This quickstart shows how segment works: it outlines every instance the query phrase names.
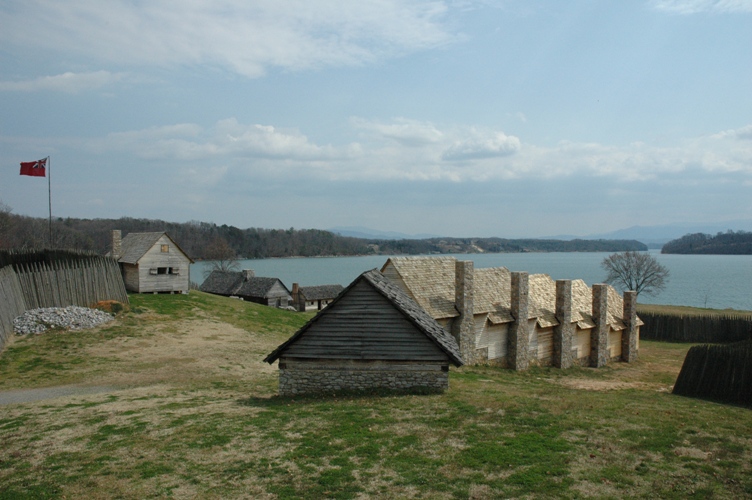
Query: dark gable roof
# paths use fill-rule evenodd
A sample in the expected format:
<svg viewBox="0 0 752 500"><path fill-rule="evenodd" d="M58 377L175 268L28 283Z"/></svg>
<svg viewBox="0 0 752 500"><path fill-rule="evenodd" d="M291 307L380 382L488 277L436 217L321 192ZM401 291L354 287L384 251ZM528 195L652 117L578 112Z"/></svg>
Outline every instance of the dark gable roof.
<svg viewBox="0 0 752 500"><path fill-rule="evenodd" d="M216 270L213 270L199 287L200 291L210 293L221 295L233 295L233 290L237 289L240 283L243 279L243 274L240 272L232 272Z"/></svg>
<svg viewBox="0 0 752 500"><path fill-rule="evenodd" d="M278 282L286 291L287 289L278 278L258 277L253 277L246 280L243 272L222 271L214 270L210 274L204 281L199 289L204 292L227 296L236 295L236 296L264 298L274 285Z"/></svg>
<svg viewBox="0 0 752 500"><path fill-rule="evenodd" d="M344 289L343 285L335 284L333 285L323 285L302 287L298 288L300 292L306 300L319 300L332 299L339 295Z"/></svg>
<svg viewBox="0 0 752 500"><path fill-rule="evenodd" d="M414 325L441 349L450 359L455 366L460 366L464 364L461 357L458 344L452 335L442 327L423 309L404 292L381 274L376 268L362 274L357 278L325 309L321 311L284 343L263 360L271 364L281 356L286 347L295 342L319 318L335 308L340 299L346 296L348 291L361 281L365 281L386 298Z"/></svg>
<svg viewBox="0 0 752 500"><path fill-rule="evenodd" d="M129 233L121 240L121 255L117 262L136 265L140 259L145 255L147 251L151 249L158 240L164 235L172 242L174 246L190 260L190 262L194 262L166 232L145 232L141 233Z"/></svg>
<svg viewBox="0 0 752 500"><path fill-rule="evenodd" d="M266 297L268 293L277 282L287 291L289 295L289 291L278 278L262 277L253 277L245 281L242 281L239 288L233 293L235 295L253 297Z"/></svg>

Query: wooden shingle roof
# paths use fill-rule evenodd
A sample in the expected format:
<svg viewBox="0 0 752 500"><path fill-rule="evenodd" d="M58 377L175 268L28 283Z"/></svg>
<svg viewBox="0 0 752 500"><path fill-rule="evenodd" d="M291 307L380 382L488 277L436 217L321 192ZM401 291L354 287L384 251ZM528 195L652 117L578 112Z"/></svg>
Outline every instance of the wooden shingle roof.
<svg viewBox="0 0 752 500"><path fill-rule="evenodd" d="M455 257L391 257L381 269L382 273L391 264L407 287L409 296L434 318L439 319L458 317L459 314L455 307L454 287L455 289Z"/></svg>
<svg viewBox="0 0 752 500"><path fill-rule="evenodd" d="M592 288L587 285L582 279L572 280L573 298L572 309L573 319L577 324L579 328L584 329L594 328L596 324L593 318L592 307ZM607 322L610 327L617 331L625 329L626 327L623 316L623 310L624 304L622 295L617 292L610 284L607 288L608 300ZM645 323L637 316L637 325L641 326Z"/></svg>
<svg viewBox="0 0 752 500"><path fill-rule="evenodd" d="M528 315L529 319L535 318L541 329L558 325L559 323L556 317L556 283L547 274L534 274L529 276L528 287L529 296Z"/></svg>
<svg viewBox="0 0 752 500"><path fill-rule="evenodd" d="M382 273L391 265L407 288L406 292L435 319L453 318L459 315L455 305L455 257L391 257L382 268ZM508 323L514 321L511 311L511 272L503 267L474 269L473 302L475 315L487 314L488 320L494 324ZM528 319L535 319L540 327L544 328L559 325L556 315L556 283L550 276L543 274L531 274L528 281L529 293ZM582 330L596 326L592 317L592 289L582 280L573 280L573 319ZM608 293L608 323L615 330L623 329L623 299L617 291L609 286ZM642 324L638 317L638 324Z"/></svg>
<svg viewBox="0 0 752 500"><path fill-rule="evenodd" d="M607 317L607 322L611 328L618 331L627 328L623 320L623 298L610 284L607 288L607 302L608 308Z"/></svg>
<svg viewBox="0 0 752 500"><path fill-rule="evenodd" d="M129 264L137 264L140 259L152 248L163 235L167 237L180 252L182 252L192 263L193 261L166 232L143 232L141 233L129 233L121 240L121 253L119 257L118 262Z"/></svg>
<svg viewBox="0 0 752 500"><path fill-rule="evenodd" d="M376 268L362 274L357 278L325 309L321 311L289 339L267 356L264 360L270 364L277 360L284 352L287 347L295 343L309 328L326 315L335 314L339 302L345 298L350 290L360 283L366 283L390 302L389 303L443 352L456 367L463 364L456 339L442 327L418 304L401 289L383 276Z"/></svg>
<svg viewBox="0 0 752 500"><path fill-rule="evenodd" d="M200 286L199 289L203 292L228 296L233 295L233 291L237 289L240 283L243 279L243 274L240 272L236 272L213 270Z"/></svg>
<svg viewBox="0 0 752 500"><path fill-rule="evenodd" d="M273 286L278 283L287 290L278 278L260 277L256 277L246 278L243 272L238 272L214 270L210 274L199 287L200 291L219 295L248 297L265 298Z"/></svg>
<svg viewBox="0 0 752 500"><path fill-rule="evenodd" d="M289 291L278 278L264 277L251 277L241 282L239 288L232 294L237 296L249 297L266 298L270 290L278 283L289 293Z"/></svg>
<svg viewBox="0 0 752 500"><path fill-rule="evenodd" d="M474 270L474 314L488 313L488 319L495 324L512 322L514 319L511 314L511 273L507 268L499 267L495 268L481 268Z"/></svg>
<svg viewBox="0 0 752 500"><path fill-rule="evenodd" d="M572 280L572 318L580 329L590 329L596 326L592 316L592 289L581 279Z"/></svg>
<svg viewBox="0 0 752 500"><path fill-rule="evenodd" d="M321 300L332 299L339 295L345 288L339 284L333 284L331 285L323 285L300 287L299 290L300 292L306 300Z"/></svg>

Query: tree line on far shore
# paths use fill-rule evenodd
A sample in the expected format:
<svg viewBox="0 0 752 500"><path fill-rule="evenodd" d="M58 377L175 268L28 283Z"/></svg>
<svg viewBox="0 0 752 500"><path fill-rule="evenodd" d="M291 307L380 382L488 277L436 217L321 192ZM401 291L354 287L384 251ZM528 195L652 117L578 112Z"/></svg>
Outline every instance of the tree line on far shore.
<svg viewBox="0 0 752 500"><path fill-rule="evenodd" d="M334 256L421 254L527 252L589 252L612 252L647 249L646 245L634 240L557 240L478 238L443 238L394 240L366 239L342 236L328 231L316 229L274 229L252 228L242 229L232 226L196 221L178 223L126 217L115 219L54 218L52 222L52 243L49 242L48 220L13 214L10 208L0 202L0 249L23 248L68 248L91 251L102 254L110 250L112 229L120 229L124 237L130 232L166 231L192 259L198 260L224 258L228 255L217 256L219 249L235 258L252 258Z"/></svg>
<svg viewBox="0 0 752 500"><path fill-rule="evenodd" d="M670 241L663 246L661 252L665 254L725 254L748 255L752 254L752 232L730 230L726 232L719 232L714 236L702 233L696 233L684 235L680 238Z"/></svg>

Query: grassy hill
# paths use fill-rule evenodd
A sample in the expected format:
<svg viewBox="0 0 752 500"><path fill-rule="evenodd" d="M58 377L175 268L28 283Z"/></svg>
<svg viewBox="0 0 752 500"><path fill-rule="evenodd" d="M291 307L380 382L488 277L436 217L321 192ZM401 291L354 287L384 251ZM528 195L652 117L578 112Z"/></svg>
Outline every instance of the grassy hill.
<svg viewBox="0 0 752 500"><path fill-rule="evenodd" d="M311 317L192 291L189 296L169 295L132 296L131 312L120 314L115 322L90 331L52 333L15 339L0 356L0 394L41 394L33 389L61 390L59 397L0 406L0 498L150 498L341 498L364 497L403 498L594 497L739 498L752 496L752 413L747 409L673 396L669 393L690 345L641 342L640 361L630 365L617 363L600 370L537 368L521 373L484 367L452 368L449 391L442 395L281 398L276 396L277 372L261 360Z"/></svg>

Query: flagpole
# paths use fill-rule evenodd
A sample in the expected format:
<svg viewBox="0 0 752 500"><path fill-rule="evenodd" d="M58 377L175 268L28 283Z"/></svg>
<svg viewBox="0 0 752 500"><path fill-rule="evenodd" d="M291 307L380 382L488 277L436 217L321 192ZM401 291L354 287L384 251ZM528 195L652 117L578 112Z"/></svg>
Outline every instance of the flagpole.
<svg viewBox="0 0 752 500"><path fill-rule="evenodd" d="M48 189L49 211L49 248L52 249L52 221L51 198L51 158L49 155L47 158L47 165Z"/></svg>

